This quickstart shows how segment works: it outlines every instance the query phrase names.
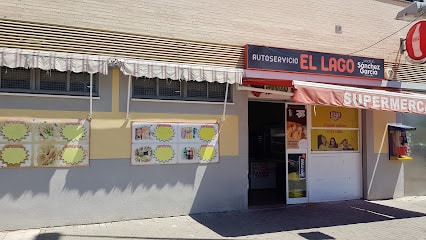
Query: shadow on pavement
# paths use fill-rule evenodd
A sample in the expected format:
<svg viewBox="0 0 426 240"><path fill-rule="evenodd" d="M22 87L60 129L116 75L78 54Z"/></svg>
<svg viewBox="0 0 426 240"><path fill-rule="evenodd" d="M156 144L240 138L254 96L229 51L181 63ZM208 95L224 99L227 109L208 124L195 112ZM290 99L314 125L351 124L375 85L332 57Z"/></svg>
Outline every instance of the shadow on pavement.
<svg viewBox="0 0 426 240"><path fill-rule="evenodd" d="M58 233L45 233L41 234L37 235L37 237L33 240L59 240L62 235Z"/></svg>
<svg viewBox="0 0 426 240"><path fill-rule="evenodd" d="M323 233L319 232L315 232L299 233L300 236L306 238L304 239L313 240L330 240L335 239L335 238Z"/></svg>
<svg viewBox="0 0 426 240"><path fill-rule="evenodd" d="M62 236L63 237L67 239L71 239L70 238L78 240L79 239L90 240L91 238L100 239L106 239L104 240L112 239L117 240L115 239L120 239L127 240L125 239L134 240L194 240L194 238L174 238L152 237L145 237L123 236L119 236L113 235L109 236L103 235L75 235L71 234L49 233L42 233L44 234L40 234L33 240L60 240ZM203 238L201 239L206 240L221 240L219 239Z"/></svg>
<svg viewBox="0 0 426 240"><path fill-rule="evenodd" d="M361 200L349 200L351 201L329 202L288 206L281 208L230 212L220 213L200 214L190 215L194 220L207 227L218 234L225 237L233 237L287 231L308 229L335 226L391 220L426 216L426 214L381 205ZM333 239L326 236L321 236L327 238L320 238L319 234L311 233L303 237L310 239Z"/></svg>

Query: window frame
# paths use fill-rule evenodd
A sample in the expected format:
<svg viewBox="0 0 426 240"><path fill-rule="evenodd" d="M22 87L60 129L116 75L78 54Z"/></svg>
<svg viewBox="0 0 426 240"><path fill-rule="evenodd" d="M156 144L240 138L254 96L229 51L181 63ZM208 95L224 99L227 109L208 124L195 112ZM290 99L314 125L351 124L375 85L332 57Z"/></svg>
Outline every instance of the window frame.
<svg viewBox="0 0 426 240"><path fill-rule="evenodd" d="M150 100L169 101L196 102L203 102L216 103L225 101L226 87L227 83L223 83L202 81L195 81L177 80L156 78L138 77L132 77L131 84L132 84L131 91L131 98L135 100ZM168 81L179 82L180 84L179 90L175 90L180 92L179 96L175 95L173 96L161 95L161 85L160 81ZM147 80L155 80L155 95L150 95L136 94L135 88L140 87L142 89L138 92L144 92L144 86L143 81ZM192 84L206 84L205 91L205 96L188 96L189 89L188 88L189 82ZM223 98L211 98L212 92L212 86L216 84L223 84ZM233 94L232 87L228 86L228 90L227 103L233 103Z"/></svg>
<svg viewBox="0 0 426 240"><path fill-rule="evenodd" d="M0 66L0 94L23 94L57 96L86 97L90 97L90 75L86 72L76 73L69 71L63 72L56 70L44 70L37 68L11 68L3 66ZM16 69L27 71L30 71L29 78L30 84L29 88L2 88L2 77L5 67L7 71L12 71ZM49 74L49 72L66 73L66 78L65 82L66 86L66 91L59 90L55 90L41 89L41 80L42 82L41 74ZM87 91L72 91L71 87L73 74L80 75L83 83L87 80ZM92 97L99 97L99 83L100 73L94 73L93 78ZM87 78L79 74L88 74ZM61 81L57 81L59 82L64 81L62 77ZM54 79L50 80L54 82Z"/></svg>

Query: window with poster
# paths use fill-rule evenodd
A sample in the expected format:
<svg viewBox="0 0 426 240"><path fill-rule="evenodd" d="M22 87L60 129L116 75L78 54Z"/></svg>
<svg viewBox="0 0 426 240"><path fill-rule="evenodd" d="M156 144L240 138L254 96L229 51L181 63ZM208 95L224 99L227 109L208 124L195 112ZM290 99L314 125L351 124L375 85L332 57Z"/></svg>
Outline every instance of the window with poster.
<svg viewBox="0 0 426 240"><path fill-rule="evenodd" d="M359 110L357 109L340 107L324 106L312 106L312 118L311 141L311 151L359 151Z"/></svg>

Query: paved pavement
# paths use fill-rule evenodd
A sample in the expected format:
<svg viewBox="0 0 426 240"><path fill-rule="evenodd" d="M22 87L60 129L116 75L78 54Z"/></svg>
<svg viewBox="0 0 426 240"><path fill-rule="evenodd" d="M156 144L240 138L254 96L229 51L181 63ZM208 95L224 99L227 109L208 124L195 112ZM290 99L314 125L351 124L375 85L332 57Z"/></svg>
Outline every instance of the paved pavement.
<svg viewBox="0 0 426 240"><path fill-rule="evenodd" d="M150 239L169 240L173 239L182 240L202 239L206 240L227 239L295 239L307 240L338 239L396 239L400 240L409 239L426 239L426 196L422 197L406 197L392 200L372 201L357 200L321 203L295 205L283 207L250 209L245 211L237 211L162 218L158 218L95 224L44 228L5 232L0 232L0 240L142 240Z"/></svg>

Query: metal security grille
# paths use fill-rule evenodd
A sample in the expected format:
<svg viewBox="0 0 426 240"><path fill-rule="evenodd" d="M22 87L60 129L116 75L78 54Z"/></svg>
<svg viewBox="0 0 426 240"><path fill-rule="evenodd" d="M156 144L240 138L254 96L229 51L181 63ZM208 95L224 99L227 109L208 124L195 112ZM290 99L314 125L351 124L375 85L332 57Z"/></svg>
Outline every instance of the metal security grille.
<svg viewBox="0 0 426 240"><path fill-rule="evenodd" d="M207 97L207 82L199 82L193 81L189 81L185 84L187 84L187 97L190 99L206 99Z"/></svg>
<svg viewBox="0 0 426 240"><path fill-rule="evenodd" d="M86 96L90 95L90 73L84 73L62 72L54 70L48 71L37 69L14 68L0 67L0 92L25 93L51 94L58 95L69 95ZM93 74L93 95L98 97L98 90L99 74Z"/></svg>
<svg viewBox="0 0 426 240"><path fill-rule="evenodd" d="M226 89L226 84L223 84L215 82L213 83L209 83L208 86L208 98L214 100L223 100L225 99ZM232 92L232 87L228 86L228 97L227 101L231 101L231 95L232 97L231 90Z"/></svg>
<svg viewBox="0 0 426 240"><path fill-rule="evenodd" d="M47 71L42 70L40 73L39 88L41 90L53 91L62 92L66 92L67 90L67 81L68 75L67 77L67 72Z"/></svg>
<svg viewBox="0 0 426 240"><path fill-rule="evenodd" d="M214 82L215 83L206 82L169 80L154 78L148 78L143 77L139 78L134 78L132 82L132 97L142 99L162 99L186 101L196 101L219 102L224 101L226 90L226 84ZM229 85L227 102L232 102L232 87Z"/></svg>
<svg viewBox="0 0 426 240"><path fill-rule="evenodd" d="M0 89L13 89L30 90L31 88L31 72L29 69L21 68L17 68L13 69L5 67L1 67L0 78Z"/></svg>
<svg viewBox="0 0 426 240"><path fill-rule="evenodd" d="M168 98L175 99L181 97L181 83L180 81L176 81L170 80L160 79L162 80L158 80L159 90L159 96L164 98Z"/></svg>
<svg viewBox="0 0 426 240"><path fill-rule="evenodd" d="M90 74L88 73L76 73L70 72L69 75L69 91L72 92L77 92L90 94ZM99 73L93 74L93 84L92 89L93 87L93 93L98 93L98 83L97 79L99 79L99 74L97 74Z"/></svg>
<svg viewBox="0 0 426 240"><path fill-rule="evenodd" d="M133 97L138 98L155 98L157 95L157 79L155 78L137 78L132 81L133 91Z"/></svg>

